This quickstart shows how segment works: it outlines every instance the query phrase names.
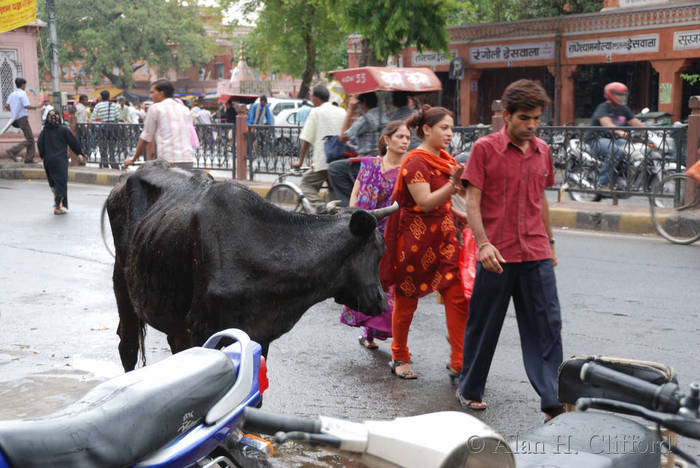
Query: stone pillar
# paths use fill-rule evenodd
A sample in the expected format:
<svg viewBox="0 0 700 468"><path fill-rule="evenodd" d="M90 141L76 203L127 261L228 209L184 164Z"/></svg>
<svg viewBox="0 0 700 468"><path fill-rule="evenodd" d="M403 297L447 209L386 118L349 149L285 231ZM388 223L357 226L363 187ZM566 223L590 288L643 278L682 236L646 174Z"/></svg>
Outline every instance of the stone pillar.
<svg viewBox="0 0 700 468"><path fill-rule="evenodd" d="M682 83L681 72L688 68L690 64L690 60L686 59L676 59L672 60L656 60L649 62L659 75L659 112L669 112L673 121L681 120L682 96Z"/></svg>
<svg viewBox="0 0 700 468"><path fill-rule="evenodd" d="M573 123L575 116L575 77L578 69L578 65L560 65L560 77L556 77L556 68L553 64L547 67L549 72L555 78L555 88L559 80L561 85L559 101L556 100L556 89L554 97L555 101L553 105L556 106L554 110L554 116L559 115L559 120L554 122L555 125L564 125L569 123ZM555 109L558 108L558 113Z"/></svg>
<svg viewBox="0 0 700 468"><path fill-rule="evenodd" d="M698 152L700 149L700 96L691 96L689 100L689 105L691 112L688 118L687 150L686 163L686 168L690 167L700 159ZM694 195L692 192L693 188L693 184L689 184L686 188L686 200L691 200Z"/></svg>
<svg viewBox="0 0 700 468"><path fill-rule="evenodd" d="M247 163L246 159L247 151L247 147L246 134L248 130L246 122L247 118L247 113L239 111L236 118L236 124L235 128L236 134L235 162L236 166L236 179L241 180L247 180Z"/></svg>
<svg viewBox="0 0 700 468"><path fill-rule="evenodd" d="M501 130L505 125L505 121L503 117L503 107L500 100L494 100L491 107L492 111L492 119L491 123L493 132L497 132Z"/></svg>
<svg viewBox="0 0 700 468"><path fill-rule="evenodd" d="M461 101L461 121L464 126L478 123L478 94L479 96L478 82L482 74L482 70L466 68L464 78L461 83L460 89Z"/></svg>

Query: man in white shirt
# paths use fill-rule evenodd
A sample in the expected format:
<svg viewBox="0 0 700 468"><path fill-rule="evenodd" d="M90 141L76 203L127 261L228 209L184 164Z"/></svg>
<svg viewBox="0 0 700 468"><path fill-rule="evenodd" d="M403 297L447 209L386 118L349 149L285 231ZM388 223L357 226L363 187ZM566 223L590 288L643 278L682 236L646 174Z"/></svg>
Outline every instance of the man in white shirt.
<svg viewBox="0 0 700 468"><path fill-rule="evenodd" d="M32 130L29 124L27 110L38 109L38 105L31 105L25 90L26 86L26 80L20 77L15 79L16 90L9 95L5 107L11 111L11 120L13 126L22 130L25 138L25 141L12 147L7 150L7 156L18 161L22 161L17 154L26 147L26 152L24 162L28 164L33 162L35 151L35 142Z"/></svg>
<svg viewBox="0 0 700 468"><path fill-rule="evenodd" d="M301 167L309 148L313 147L311 170L304 174L301 181L301 189L311 204L318 209L322 204L319 191L323 183L328 177L328 164L326 160L324 145L324 137L339 135L345 118L345 112L342 108L332 105L329 101L330 94L326 86L314 86L311 99L315 107L310 111L304 126L299 137L302 141L299 161L291 165L296 168Z"/></svg>
<svg viewBox="0 0 700 468"><path fill-rule="evenodd" d="M50 103L48 100L44 100L42 108L41 106L42 118L42 124L44 123L48 114L51 110L54 110L54 108Z"/></svg>
<svg viewBox="0 0 700 468"><path fill-rule="evenodd" d="M197 118L200 124L210 125L212 124L211 115L209 111L205 109L200 109L197 114Z"/></svg>
<svg viewBox="0 0 700 468"><path fill-rule="evenodd" d="M150 90L150 97L154 103L149 108L145 118L144 127L140 137L133 157L124 160L124 166L128 167L141 156L151 141L155 140L157 156L168 161L172 165L186 169L192 169L194 152L190 138L190 128L192 124L192 120L189 110L183 105L173 100L174 88L170 81L162 79L153 83Z"/></svg>
<svg viewBox="0 0 700 468"><path fill-rule="evenodd" d="M139 109L140 105L138 101L136 101L129 106L129 123L134 124L138 124L139 122Z"/></svg>
<svg viewBox="0 0 700 468"><path fill-rule="evenodd" d="M83 124L88 122L87 112L88 106L88 97L84 94L80 94L78 103L76 106L76 122L79 124Z"/></svg>

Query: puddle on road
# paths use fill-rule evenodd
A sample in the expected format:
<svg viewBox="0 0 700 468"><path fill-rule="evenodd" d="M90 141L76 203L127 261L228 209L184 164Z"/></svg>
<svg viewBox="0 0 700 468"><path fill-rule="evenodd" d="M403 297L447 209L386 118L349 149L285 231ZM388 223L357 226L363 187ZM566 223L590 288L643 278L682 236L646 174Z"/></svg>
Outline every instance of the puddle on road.
<svg viewBox="0 0 700 468"><path fill-rule="evenodd" d="M65 407L77 400L102 381L88 372L79 370L53 369L10 381L0 382L0 419L14 419L40 416L49 414Z"/></svg>

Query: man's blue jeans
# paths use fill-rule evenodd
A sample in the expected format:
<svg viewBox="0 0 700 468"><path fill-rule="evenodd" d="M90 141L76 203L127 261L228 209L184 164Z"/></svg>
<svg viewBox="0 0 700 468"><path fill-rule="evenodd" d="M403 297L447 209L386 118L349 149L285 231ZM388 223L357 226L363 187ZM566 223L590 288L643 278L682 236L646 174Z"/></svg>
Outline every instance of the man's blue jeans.
<svg viewBox="0 0 700 468"><path fill-rule="evenodd" d="M618 137L614 141L609 138L600 138L596 141L591 142L594 149L603 159L603 163L599 175L598 186L610 186L614 184L615 180L614 174L616 174L618 165L625 155L624 147L628 144L627 140Z"/></svg>

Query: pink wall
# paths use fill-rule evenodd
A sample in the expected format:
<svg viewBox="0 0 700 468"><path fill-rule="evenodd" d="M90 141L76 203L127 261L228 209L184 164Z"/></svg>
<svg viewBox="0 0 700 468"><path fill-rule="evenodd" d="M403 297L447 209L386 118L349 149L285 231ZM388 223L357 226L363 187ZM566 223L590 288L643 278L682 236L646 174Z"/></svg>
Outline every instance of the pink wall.
<svg viewBox="0 0 700 468"><path fill-rule="evenodd" d="M37 52L37 41L40 28L46 26L42 21L4 33L0 34L0 49L11 49L17 50L17 57L22 69L21 76L27 80L26 90L31 104L40 104L40 94ZM4 150L24 140L22 133L10 133L13 129L0 136L0 149ZM29 117L31 126L36 138L41 130L40 110L29 110ZM10 115L3 107L0 114L0 126L4 127Z"/></svg>

